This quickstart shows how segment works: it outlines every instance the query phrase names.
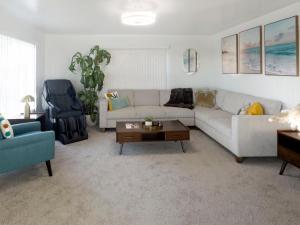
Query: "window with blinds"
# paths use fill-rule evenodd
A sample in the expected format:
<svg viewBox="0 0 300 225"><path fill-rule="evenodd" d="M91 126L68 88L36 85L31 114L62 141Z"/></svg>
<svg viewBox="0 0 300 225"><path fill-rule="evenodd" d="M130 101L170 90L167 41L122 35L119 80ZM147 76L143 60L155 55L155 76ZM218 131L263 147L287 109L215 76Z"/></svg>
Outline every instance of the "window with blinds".
<svg viewBox="0 0 300 225"><path fill-rule="evenodd" d="M32 44L13 38L4 35L0 35L0 113L6 116L8 115L10 116L19 115L23 110L23 105L21 101L24 96L29 95L36 97L36 46Z"/></svg>
<svg viewBox="0 0 300 225"><path fill-rule="evenodd" d="M112 59L110 64L106 67L105 74L106 74L105 81L105 88L110 89L110 88L127 89L162 89L166 88L167 84L167 68L166 64L167 58L167 49L110 49L109 51L112 55Z"/></svg>

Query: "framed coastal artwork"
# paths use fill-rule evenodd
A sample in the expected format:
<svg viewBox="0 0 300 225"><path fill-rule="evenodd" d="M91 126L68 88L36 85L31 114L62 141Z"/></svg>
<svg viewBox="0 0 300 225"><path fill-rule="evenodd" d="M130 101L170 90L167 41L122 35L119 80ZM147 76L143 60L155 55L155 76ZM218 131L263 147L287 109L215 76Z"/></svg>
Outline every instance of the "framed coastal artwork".
<svg viewBox="0 0 300 225"><path fill-rule="evenodd" d="M185 73L190 75L196 73L198 70L199 65L198 60L198 52L194 49L188 49L184 52L183 57L183 66Z"/></svg>
<svg viewBox="0 0 300 225"><path fill-rule="evenodd" d="M262 28L263 27L259 26L239 33L239 61L238 59L239 65L238 70L240 74L262 74Z"/></svg>
<svg viewBox="0 0 300 225"><path fill-rule="evenodd" d="M298 76L299 72L299 66L298 62L299 52L298 47L299 43L298 34L298 15L293 17L289 18L265 25L265 75L288 76Z"/></svg>
<svg viewBox="0 0 300 225"><path fill-rule="evenodd" d="M222 68L223 74L237 74L238 70L238 55L237 51L238 35L233 35L226 37L222 38Z"/></svg>

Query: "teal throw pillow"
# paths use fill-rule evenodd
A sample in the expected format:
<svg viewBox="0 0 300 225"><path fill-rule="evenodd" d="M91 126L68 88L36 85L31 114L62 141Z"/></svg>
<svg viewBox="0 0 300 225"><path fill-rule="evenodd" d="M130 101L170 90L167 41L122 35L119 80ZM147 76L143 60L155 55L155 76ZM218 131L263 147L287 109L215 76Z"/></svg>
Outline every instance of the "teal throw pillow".
<svg viewBox="0 0 300 225"><path fill-rule="evenodd" d="M112 110L114 110L124 108L129 106L128 98L124 98L120 97L121 98L115 98L110 100L111 102Z"/></svg>

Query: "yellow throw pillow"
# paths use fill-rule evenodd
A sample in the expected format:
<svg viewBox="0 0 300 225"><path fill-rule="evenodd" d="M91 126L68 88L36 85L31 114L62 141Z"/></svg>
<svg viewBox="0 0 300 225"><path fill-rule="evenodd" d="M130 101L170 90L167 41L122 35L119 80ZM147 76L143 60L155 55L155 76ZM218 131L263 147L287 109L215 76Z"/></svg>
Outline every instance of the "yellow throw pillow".
<svg viewBox="0 0 300 225"><path fill-rule="evenodd" d="M111 100L117 98L119 98L118 92L116 91L112 91L114 92L109 92L104 94L104 96L108 101L108 111L112 111L113 110L112 108L112 104Z"/></svg>
<svg viewBox="0 0 300 225"><path fill-rule="evenodd" d="M105 98L108 100L112 99L113 98L118 98L119 96L117 91L112 91L114 92L109 92L104 94Z"/></svg>
<svg viewBox="0 0 300 225"><path fill-rule="evenodd" d="M262 105L258 102L254 102L247 110L247 115L264 115L264 109Z"/></svg>
<svg viewBox="0 0 300 225"><path fill-rule="evenodd" d="M112 107L112 100L110 98L108 101L108 111L112 111L113 110Z"/></svg>

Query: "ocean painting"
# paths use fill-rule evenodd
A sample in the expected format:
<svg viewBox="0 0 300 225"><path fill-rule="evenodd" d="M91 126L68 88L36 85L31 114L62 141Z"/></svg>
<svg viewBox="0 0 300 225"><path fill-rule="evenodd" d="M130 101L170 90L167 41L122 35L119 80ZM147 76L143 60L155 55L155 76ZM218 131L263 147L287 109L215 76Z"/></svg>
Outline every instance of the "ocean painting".
<svg viewBox="0 0 300 225"><path fill-rule="evenodd" d="M234 35L230 36L222 38L222 62L223 74L236 74L237 72L237 35Z"/></svg>
<svg viewBox="0 0 300 225"><path fill-rule="evenodd" d="M299 71L298 66L298 17L296 16L269 24L265 26L265 71L266 75L292 76L298 76Z"/></svg>
<svg viewBox="0 0 300 225"><path fill-rule="evenodd" d="M244 31L239 34L239 73L244 74L261 74L262 72L262 48L261 27L256 27L251 29Z"/></svg>

